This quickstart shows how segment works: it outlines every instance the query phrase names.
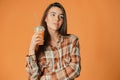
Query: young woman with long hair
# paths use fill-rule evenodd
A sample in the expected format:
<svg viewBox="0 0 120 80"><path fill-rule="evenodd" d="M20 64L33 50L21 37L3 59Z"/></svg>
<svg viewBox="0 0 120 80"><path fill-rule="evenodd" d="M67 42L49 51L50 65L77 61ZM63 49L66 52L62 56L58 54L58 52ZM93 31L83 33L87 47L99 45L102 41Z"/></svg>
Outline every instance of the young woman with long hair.
<svg viewBox="0 0 120 80"><path fill-rule="evenodd" d="M41 35L42 36L40 33L36 32L33 34L29 49L28 55L26 56L27 62L26 69L29 75L29 80L73 80L80 75L81 66L80 63L80 55L79 42L78 37L72 34L67 34L67 22L66 13L64 8L60 3L56 2L51 4L46 8L40 25L44 27L45 29L44 40L41 39ZM41 44L45 43L44 44L44 45Z"/></svg>

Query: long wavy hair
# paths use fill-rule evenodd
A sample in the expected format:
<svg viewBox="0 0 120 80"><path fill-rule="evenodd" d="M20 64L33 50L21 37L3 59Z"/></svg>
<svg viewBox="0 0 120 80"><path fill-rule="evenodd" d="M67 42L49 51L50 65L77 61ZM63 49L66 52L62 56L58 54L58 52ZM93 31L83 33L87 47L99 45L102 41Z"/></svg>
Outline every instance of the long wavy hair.
<svg viewBox="0 0 120 80"><path fill-rule="evenodd" d="M36 56L37 56L41 53L45 54L44 53L44 51L49 44L51 37L50 39L50 35L48 31L47 25L45 21L46 18L48 14L48 11L53 7L57 7L61 9L63 13L63 17L64 15L63 19L63 23L60 28L59 31L60 34L64 36L67 35L67 22L66 13L64 8L60 3L56 2L51 4L46 8L46 10L44 12L43 17L42 17L40 25L43 26L44 26L45 30L44 39L44 45L40 45L37 52L36 51Z"/></svg>

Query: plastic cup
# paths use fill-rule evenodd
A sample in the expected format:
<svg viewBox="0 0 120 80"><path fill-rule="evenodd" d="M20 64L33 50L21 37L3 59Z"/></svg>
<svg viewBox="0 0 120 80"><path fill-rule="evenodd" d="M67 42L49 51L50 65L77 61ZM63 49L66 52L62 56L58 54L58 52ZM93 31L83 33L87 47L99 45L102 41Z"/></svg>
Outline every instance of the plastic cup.
<svg viewBox="0 0 120 80"><path fill-rule="evenodd" d="M34 28L34 32L37 32L41 34L42 35L42 39L44 40L44 34L45 28L42 26L37 26ZM42 46L44 43L45 42L43 42Z"/></svg>

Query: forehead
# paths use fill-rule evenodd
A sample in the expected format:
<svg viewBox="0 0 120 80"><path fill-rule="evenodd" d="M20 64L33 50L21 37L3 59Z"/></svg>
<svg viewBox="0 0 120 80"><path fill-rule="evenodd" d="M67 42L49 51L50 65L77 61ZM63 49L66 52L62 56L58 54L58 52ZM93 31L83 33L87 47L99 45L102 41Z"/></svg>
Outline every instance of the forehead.
<svg viewBox="0 0 120 80"><path fill-rule="evenodd" d="M63 14L63 12L61 8L57 7L51 7L48 12L49 13L54 12L58 14Z"/></svg>

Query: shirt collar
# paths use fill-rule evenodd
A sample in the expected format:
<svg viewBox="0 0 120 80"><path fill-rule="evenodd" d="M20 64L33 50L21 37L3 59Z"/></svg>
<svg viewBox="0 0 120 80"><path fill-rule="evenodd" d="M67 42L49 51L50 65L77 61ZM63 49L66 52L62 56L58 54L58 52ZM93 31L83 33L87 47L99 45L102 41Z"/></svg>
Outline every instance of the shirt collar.
<svg viewBox="0 0 120 80"><path fill-rule="evenodd" d="M63 37L60 33L59 38L57 42L58 43L62 43L63 41Z"/></svg>

